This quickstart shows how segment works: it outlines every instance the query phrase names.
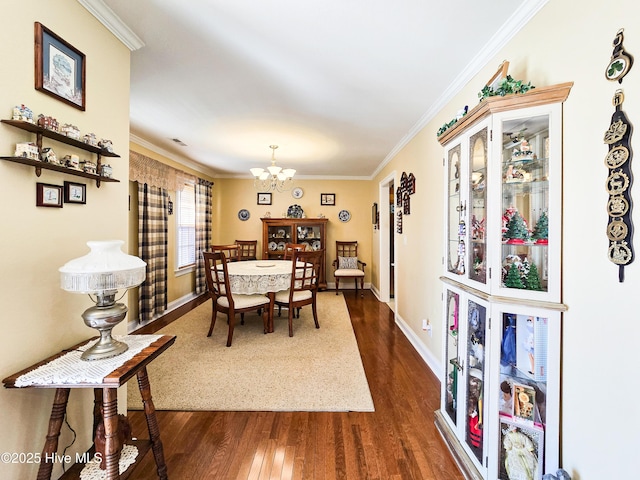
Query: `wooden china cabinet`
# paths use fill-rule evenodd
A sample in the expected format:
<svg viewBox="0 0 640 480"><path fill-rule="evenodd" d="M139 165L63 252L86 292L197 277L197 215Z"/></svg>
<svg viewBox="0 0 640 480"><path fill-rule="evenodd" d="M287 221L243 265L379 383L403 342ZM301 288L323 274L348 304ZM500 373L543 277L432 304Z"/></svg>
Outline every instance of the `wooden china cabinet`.
<svg viewBox="0 0 640 480"><path fill-rule="evenodd" d="M536 88L525 94L486 98L437 139L444 146L445 222L443 285L443 371L440 409L436 413L436 425L456 458L466 478L487 480L540 479L544 473L556 473L560 460L560 364L562 312L568 308L562 302L561 280L562 188L562 106L570 91L572 82L548 87Z"/></svg>
<svg viewBox="0 0 640 480"><path fill-rule="evenodd" d="M323 250L319 280L319 289L326 289L327 285L326 280L326 227L328 219L324 218L262 218L263 225L262 246L262 259L282 259L286 242L287 243L307 244L306 250Z"/></svg>

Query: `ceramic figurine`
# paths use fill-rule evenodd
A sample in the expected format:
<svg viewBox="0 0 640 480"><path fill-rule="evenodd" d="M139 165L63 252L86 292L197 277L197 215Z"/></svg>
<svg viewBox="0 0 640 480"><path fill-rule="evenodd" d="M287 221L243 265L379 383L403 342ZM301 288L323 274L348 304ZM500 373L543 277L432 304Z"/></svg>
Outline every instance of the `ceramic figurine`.
<svg viewBox="0 0 640 480"><path fill-rule="evenodd" d="M22 142L16 144L15 155L17 157L21 157L28 158L34 160L40 160L39 152L38 148L36 144L32 142Z"/></svg>

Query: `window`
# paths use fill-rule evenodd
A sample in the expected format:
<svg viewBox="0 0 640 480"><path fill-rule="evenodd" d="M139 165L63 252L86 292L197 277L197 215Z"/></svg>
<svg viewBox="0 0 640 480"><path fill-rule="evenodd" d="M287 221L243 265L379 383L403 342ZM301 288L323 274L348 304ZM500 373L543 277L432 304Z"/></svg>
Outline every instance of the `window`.
<svg viewBox="0 0 640 480"><path fill-rule="evenodd" d="M176 221L177 239L177 263L176 267L179 269L195 264L195 192L194 185L190 184L186 184L182 190L177 192L177 217Z"/></svg>

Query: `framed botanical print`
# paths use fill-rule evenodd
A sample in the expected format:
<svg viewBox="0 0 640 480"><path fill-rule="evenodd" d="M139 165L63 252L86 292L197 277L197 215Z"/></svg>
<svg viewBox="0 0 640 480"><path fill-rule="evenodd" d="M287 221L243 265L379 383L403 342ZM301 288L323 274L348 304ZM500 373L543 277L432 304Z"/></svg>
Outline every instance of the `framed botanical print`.
<svg viewBox="0 0 640 480"><path fill-rule="evenodd" d="M35 88L40 91L74 107L84 111L86 94L85 89L85 55L40 23L35 21Z"/></svg>

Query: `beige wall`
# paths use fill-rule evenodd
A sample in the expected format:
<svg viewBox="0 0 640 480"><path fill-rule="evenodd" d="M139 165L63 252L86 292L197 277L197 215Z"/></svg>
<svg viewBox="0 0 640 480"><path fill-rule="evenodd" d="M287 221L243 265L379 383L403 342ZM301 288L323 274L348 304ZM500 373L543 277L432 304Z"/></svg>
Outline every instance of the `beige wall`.
<svg viewBox="0 0 640 480"><path fill-rule="evenodd" d="M608 242L605 233L607 195L604 188L607 172L603 159L608 150L602 139L613 112L611 101L616 88L623 87L626 99L623 106L632 124L640 118L639 66L634 66L621 85L605 80L604 71L611 55L613 39L618 29L625 27L625 47L632 55L640 53L640 30L636 29L640 6L632 0L619 1L614 9L602 2L582 2L578 8L572 0L552 0L488 64L376 177L375 184L394 170L415 172L419 188L412 206L418 214L404 221L406 244L396 241L398 258L397 314L412 329L410 333L430 358L436 360L441 370L442 350L440 340L442 334L441 285L437 278L441 272L443 207L442 172L442 149L435 138L438 128L454 116L463 105L476 106L478 92L504 59L509 59L511 76L542 86L571 81L576 82L564 107L564 187L563 300L570 307L564 318L563 338L562 463L574 480L595 480L626 477L637 470L634 459L640 420L629 410L625 385L633 382L637 339L640 335L636 300L640 286L640 264L637 260L625 269L625 283L618 283L617 269L607 258ZM421 330L420 320L426 317L435 319L433 339ZM640 214L637 207L633 216L637 227ZM634 185L631 195L637 197L638 187Z"/></svg>
<svg viewBox="0 0 640 480"><path fill-rule="evenodd" d="M5 2L0 20L0 57L4 65L0 83L0 118L10 118L13 105L24 103L37 114L43 113L54 116L61 122L77 125L83 133L94 132L98 137L112 139L115 151L123 157L108 160L119 183L103 183L100 188L86 179L44 170L38 179L31 167L0 161L0 207L3 224L0 246L3 273L0 277L0 304L2 332L0 339L0 374L3 378L96 334L82 322L81 314L91 303L87 296L64 292L60 287L58 268L71 259L88 253L87 240L120 239L127 241L129 73L129 50L107 31L77 1L61 0L54 2L25 0L18 2ZM34 21L39 21L86 55L86 111L82 112L34 89ZM9 389L0 388L0 452L42 452L54 391L49 389ZM36 182L62 185L65 180L87 183L87 205L64 205L63 209L35 207ZM93 398L91 390L71 391L67 420L79 436L67 453L82 452L91 445L92 408ZM12 156L16 142L36 140L34 136L3 124L0 128L0 151L7 156ZM0 463L0 478L13 479L35 478L37 465ZM60 155L78 152L62 144L44 141ZM72 433L65 426L59 442L62 447L72 443ZM60 463L54 469L54 479L61 473Z"/></svg>
<svg viewBox="0 0 640 480"><path fill-rule="evenodd" d="M239 240L255 239L259 240L259 251L262 251L262 223L260 219L269 211L272 218L283 217L290 205L297 204L301 206L307 218L314 218L321 214L327 218L327 282L333 284L331 263L335 258L335 240L357 240L359 244L359 258L371 266L372 238L371 208L374 196L373 184L369 181L357 180L296 180L294 185L303 189L304 195L299 199L294 199L289 192L276 192L272 194L272 205L257 205L257 193L250 178L246 179L216 178L213 209L214 223L213 242L222 244ZM320 193L336 193L336 206L320 206ZM338 218L338 212L345 209L351 212L350 222L341 222ZM242 209L246 209L251 213L248 221L240 221L237 212ZM365 268L365 282L371 282L371 268Z"/></svg>

